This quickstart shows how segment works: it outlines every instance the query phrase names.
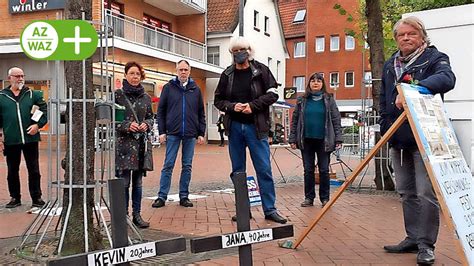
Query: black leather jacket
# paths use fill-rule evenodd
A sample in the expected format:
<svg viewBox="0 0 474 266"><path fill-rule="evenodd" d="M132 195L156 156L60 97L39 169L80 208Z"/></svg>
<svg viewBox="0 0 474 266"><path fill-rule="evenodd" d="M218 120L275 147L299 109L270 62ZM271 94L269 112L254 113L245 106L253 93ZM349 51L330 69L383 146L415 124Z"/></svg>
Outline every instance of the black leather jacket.
<svg viewBox="0 0 474 266"><path fill-rule="evenodd" d="M257 132L257 137L260 139L268 137L270 127L269 106L276 102L278 99L278 95L276 90L277 86L277 82L268 67L255 60L249 61L252 74L251 91L252 100L249 104L251 108L254 119ZM231 95L233 84L235 65L233 64L226 69L221 75L218 85L215 92L214 105L221 111L225 112L224 121L226 135L228 135L231 123L230 113L234 111L235 102L231 99Z"/></svg>

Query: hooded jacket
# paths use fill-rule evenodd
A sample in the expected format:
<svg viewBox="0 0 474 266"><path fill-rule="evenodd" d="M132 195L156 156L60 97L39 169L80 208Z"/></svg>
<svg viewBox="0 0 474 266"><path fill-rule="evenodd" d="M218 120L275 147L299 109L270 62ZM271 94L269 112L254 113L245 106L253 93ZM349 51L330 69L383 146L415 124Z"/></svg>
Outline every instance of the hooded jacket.
<svg viewBox="0 0 474 266"><path fill-rule="evenodd" d="M204 137L206 126L204 106L201 90L194 81L190 77L185 87L184 85L183 87L177 77L175 77L164 86L160 98L157 116L157 120L160 134L173 135L183 137L191 137L196 138L200 136Z"/></svg>
<svg viewBox="0 0 474 266"><path fill-rule="evenodd" d="M249 102L254 118L258 139L262 139L268 136L271 124L269 114L269 106L276 102L278 99L278 94L276 93L277 83L268 67L255 60L249 61L252 76L251 87L251 95L253 100ZM226 69L221 75L218 85L215 92L214 105L221 111L225 112L224 120L225 134L228 135L231 123L230 113L234 112L234 108L236 104L231 98L234 78L235 64L233 64Z"/></svg>
<svg viewBox="0 0 474 266"><path fill-rule="evenodd" d="M398 109L394 103L398 94L396 85L402 81L406 75L410 75L413 81L418 81L418 85L425 87L433 94L439 93L442 95L454 88L456 79L450 65L449 58L446 54L439 52L434 46L430 46L402 73L401 78L397 80L394 66L395 54L385 63L382 75L382 83L380 91L380 120L379 120L382 136L387 131L403 111ZM389 141L390 146L400 149L415 148L417 145L413 134L407 119L394 134Z"/></svg>
<svg viewBox="0 0 474 266"><path fill-rule="evenodd" d="M23 144L40 141L40 133L33 135L29 135L27 132L28 127L34 124L38 124L38 127L41 128L47 124L47 104L44 100L41 91L35 91L25 86L21 89L18 101L16 100L10 86L0 92L0 128L3 128L4 140L4 145L14 145ZM41 117L37 122L31 119L32 116L31 112L33 105L37 105L43 113Z"/></svg>

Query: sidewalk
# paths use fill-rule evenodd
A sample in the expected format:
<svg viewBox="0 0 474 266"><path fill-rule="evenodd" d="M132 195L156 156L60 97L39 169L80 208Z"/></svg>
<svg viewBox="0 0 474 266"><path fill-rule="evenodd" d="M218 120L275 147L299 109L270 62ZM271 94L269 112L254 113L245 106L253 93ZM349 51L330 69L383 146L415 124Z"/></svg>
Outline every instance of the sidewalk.
<svg viewBox="0 0 474 266"><path fill-rule="evenodd" d="M400 200L396 193L361 193L345 192L296 250L279 248L275 241L252 245L254 265L372 265L416 265L416 254L388 254L382 250L383 245L396 243L404 237L401 206ZM191 193L206 197L193 200L194 208L186 208L179 206L178 202L168 202L165 207L158 209L150 208L153 200L145 197L154 197L158 186L161 166L164 158L164 148L155 149L155 170L144 179L143 217L151 224L150 230L143 230L144 237L148 240L159 240L174 235L183 235L188 239L192 237L218 235L236 231L236 223L230 221L235 212L234 199L233 194L211 192L211 190L229 188L233 187L229 179L230 165L227 149L211 145L197 146L193 167L193 179L191 183ZM287 217L295 230L296 239L322 208L319 204L309 208L299 207L303 197L302 169L300 160L293 155L279 150L276 155L283 173L290 182L282 183L274 166L274 174L277 185L277 207L283 216ZM0 208L0 248L3 263L28 263L27 261L19 260L6 253L18 244L13 237L19 236L33 219L33 215L26 212L31 204L27 191L25 169L22 169L23 206L12 210ZM168 255L139 263L144 264L170 264L223 265L238 265L238 250L234 248L197 256L187 252ZM460 261L454 241L453 233L448 231L443 216L436 251L436 265L459 265ZM278 224L265 221L261 207L252 207L251 229L257 229L278 226ZM0 185L0 199L2 203L9 200L5 179ZM174 172L171 193L176 193L180 167L178 162ZM6 168L4 160L0 160L0 174L6 175ZM46 157L41 155L41 169L46 173ZM253 170L249 161L249 174L253 174ZM46 182L43 177L43 190L46 191ZM337 187L332 187L333 195Z"/></svg>

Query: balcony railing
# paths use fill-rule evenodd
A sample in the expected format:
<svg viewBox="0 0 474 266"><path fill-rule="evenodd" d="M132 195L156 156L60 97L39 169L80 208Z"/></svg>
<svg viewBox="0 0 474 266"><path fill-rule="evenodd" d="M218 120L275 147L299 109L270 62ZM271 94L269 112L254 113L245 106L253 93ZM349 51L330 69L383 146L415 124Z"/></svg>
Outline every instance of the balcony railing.
<svg viewBox="0 0 474 266"><path fill-rule="evenodd" d="M193 40L165 30L155 28L145 24L141 21L122 15L118 16L114 14L109 10L105 10L105 16L108 23L113 29L114 33L114 37L119 37L132 42L141 44L193 59L204 62L206 59L206 45L202 43Z"/></svg>

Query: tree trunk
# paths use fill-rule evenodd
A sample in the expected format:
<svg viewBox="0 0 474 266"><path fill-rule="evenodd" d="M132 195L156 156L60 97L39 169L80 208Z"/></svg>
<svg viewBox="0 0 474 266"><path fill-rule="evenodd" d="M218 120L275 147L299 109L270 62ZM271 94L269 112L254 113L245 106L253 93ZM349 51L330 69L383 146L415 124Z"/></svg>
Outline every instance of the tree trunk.
<svg viewBox="0 0 474 266"><path fill-rule="evenodd" d="M65 170L65 183L69 185L69 160L72 160L72 183L75 185L90 184L94 184L94 138L95 116L94 106L92 102L86 104L86 109L83 108L83 76L84 74L82 61L65 61L66 94L69 98L69 88L72 88L72 99L81 101L72 103L72 109L68 109L68 115L66 123L66 139L72 138L72 146L67 140L66 149L66 158L63 165ZM63 227L67 226L63 247L61 255L66 255L82 253L86 252L85 243L85 239L86 233L88 238L88 251L96 250L102 247L101 242L102 238L98 228L94 227L93 217L94 199L94 188L87 189L87 201L84 208L84 191L82 187L72 189L72 204L71 211L66 225L65 222L65 217L69 202L69 189L64 189L64 203L62 217ZM68 0L65 12L66 19L82 19L82 13L84 12L86 21L92 19L92 0ZM94 93L92 79L92 59L88 58L85 62L85 76L86 88L85 93L87 99L94 99ZM72 116L72 131L69 130L69 116ZM72 158L69 157L69 150L72 149ZM84 151L84 136L86 140L86 148ZM87 232L85 232L85 218L87 225ZM84 219L84 209L88 213ZM85 125L83 119L84 115L86 118ZM84 170L84 163L86 167Z"/></svg>
<svg viewBox="0 0 474 266"><path fill-rule="evenodd" d="M380 4L380 0L366 0L366 8L365 12L367 20L368 32L367 37L367 41L370 47L370 60L372 76L372 88L373 110L378 111L380 101L379 99L381 83L380 79L382 75L384 60L384 37L383 39L382 14ZM386 166L387 164L386 159L375 159L375 182L377 190L394 190L394 184L390 174ZM388 155L381 152L379 152L378 157L388 158ZM376 138L377 143L380 139L380 133L377 131ZM387 149L383 148L381 149L384 151Z"/></svg>

